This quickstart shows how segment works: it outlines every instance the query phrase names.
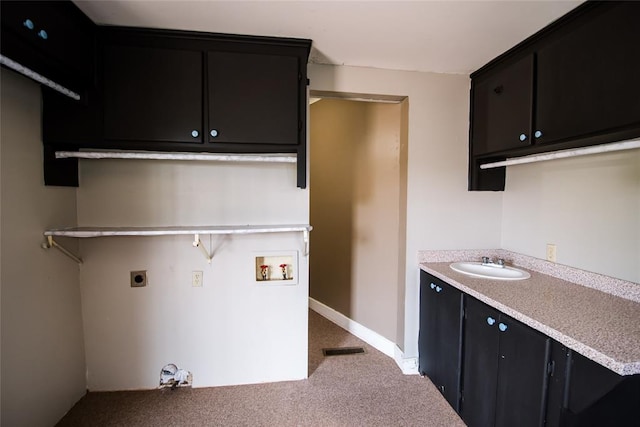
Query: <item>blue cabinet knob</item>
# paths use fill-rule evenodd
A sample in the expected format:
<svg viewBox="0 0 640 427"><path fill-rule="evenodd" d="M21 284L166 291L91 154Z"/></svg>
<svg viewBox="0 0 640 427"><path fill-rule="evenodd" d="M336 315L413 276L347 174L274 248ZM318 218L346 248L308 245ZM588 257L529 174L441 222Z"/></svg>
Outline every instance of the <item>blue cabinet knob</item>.
<svg viewBox="0 0 640 427"><path fill-rule="evenodd" d="M527 138L526 134L522 133L519 137L520 141L524 142Z"/></svg>
<svg viewBox="0 0 640 427"><path fill-rule="evenodd" d="M218 136L218 131L216 129L212 129L210 132L211 137L215 137L214 138Z"/></svg>
<svg viewBox="0 0 640 427"><path fill-rule="evenodd" d="M431 289L435 289L436 285L434 283L430 283L430 287Z"/></svg>
<svg viewBox="0 0 640 427"><path fill-rule="evenodd" d="M507 330L508 326L507 325L503 323L499 323L498 328L499 326L499 330L503 332Z"/></svg>
<svg viewBox="0 0 640 427"><path fill-rule="evenodd" d="M40 30L37 34L38 36L44 40L46 40L48 39L48 35L46 31L44 30Z"/></svg>
<svg viewBox="0 0 640 427"><path fill-rule="evenodd" d="M196 130L192 130L191 134L193 138L194 137L195 138L199 136L199 132Z"/></svg>
<svg viewBox="0 0 640 427"><path fill-rule="evenodd" d="M23 23L23 27L24 26L30 30L33 30L34 28L34 23L30 19L26 19Z"/></svg>
<svg viewBox="0 0 640 427"><path fill-rule="evenodd" d="M438 293L442 291L442 288L439 286L436 287L436 292L438 292Z"/></svg>
<svg viewBox="0 0 640 427"><path fill-rule="evenodd" d="M487 317L487 323L491 326L493 326L494 325L496 321L495 319L491 317Z"/></svg>
<svg viewBox="0 0 640 427"><path fill-rule="evenodd" d="M534 134L535 138L538 138L542 137L543 134L542 133L540 130L536 130Z"/></svg>

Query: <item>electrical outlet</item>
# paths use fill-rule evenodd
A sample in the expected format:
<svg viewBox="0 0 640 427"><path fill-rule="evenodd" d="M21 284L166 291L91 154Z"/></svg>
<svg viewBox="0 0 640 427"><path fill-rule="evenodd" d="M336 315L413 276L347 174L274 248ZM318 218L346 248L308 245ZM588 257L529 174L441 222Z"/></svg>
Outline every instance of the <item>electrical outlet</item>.
<svg viewBox="0 0 640 427"><path fill-rule="evenodd" d="M130 283L131 287L144 287L147 285L147 281L146 270L144 271L131 271L130 274Z"/></svg>
<svg viewBox="0 0 640 427"><path fill-rule="evenodd" d="M192 287L202 287L203 285L203 272L201 271L193 271L192 274Z"/></svg>
<svg viewBox="0 0 640 427"><path fill-rule="evenodd" d="M556 245L554 244L547 244L546 255L546 259L551 262L556 262Z"/></svg>

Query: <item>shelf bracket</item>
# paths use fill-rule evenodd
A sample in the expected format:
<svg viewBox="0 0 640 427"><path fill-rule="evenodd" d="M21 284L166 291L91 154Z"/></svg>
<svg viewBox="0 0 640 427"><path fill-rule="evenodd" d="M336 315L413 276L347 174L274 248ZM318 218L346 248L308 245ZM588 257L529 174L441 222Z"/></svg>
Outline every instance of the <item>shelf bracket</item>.
<svg viewBox="0 0 640 427"><path fill-rule="evenodd" d="M307 229L303 230L303 240L305 247L304 252L304 256L308 256L309 254L309 230L305 230Z"/></svg>
<svg viewBox="0 0 640 427"><path fill-rule="evenodd" d="M200 239L199 234L195 234L194 237L193 246L199 248L202 252L206 259L208 264L211 264L212 257L204 247Z"/></svg>
<svg viewBox="0 0 640 427"><path fill-rule="evenodd" d="M48 240L44 243L42 243L42 248L45 249L56 248L66 256L75 261L76 263L81 264L83 263L83 260L79 257L75 255L71 252L57 243L53 238L53 236L46 236Z"/></svg>

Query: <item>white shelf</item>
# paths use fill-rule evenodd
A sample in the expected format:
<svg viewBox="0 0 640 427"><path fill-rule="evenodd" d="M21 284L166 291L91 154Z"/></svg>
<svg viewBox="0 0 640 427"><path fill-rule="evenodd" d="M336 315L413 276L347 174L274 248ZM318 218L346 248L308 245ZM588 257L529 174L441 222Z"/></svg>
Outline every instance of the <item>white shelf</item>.
<svg viewBox="0 0 640 427"><path fill-rule="evenodd" d="M67 228L49 229L44 232L44 236L59 236L79 238L105 237L108 236L152 236L175 235L187 235L204 234L208 235L219 234L245 234L268 233L299 232L308 232L313 229L310 225L301 224L297 225L241 225L219 226L182 226L160 227L73 227Z"/></svg>
<svg viewBox="0 0 640 427"><path fill-rule="evenodd" d="M277 154L246 154L206 153L189 153L167 152L141 151L55 151L56 158L104 159L127 159L150 160L176 160L199 161L238 162L290 163L297 163L297 158L296 154L279 153Z"/></svg>
<svg viewBox="0 0 640 427"><path fill-rule="evenodd" d="M308 254L309 233L313 227L307 224L294 224L292 225L240 225L218 226L183 226L161 227L75 227L51 229L45 230L44 234L47 238L47 243L43 244L44 249L54 247L77 262L82 264L82 259L64 248L54 241L53 237L88 238L118 236L142 236L194 235L193 246L201 249L209 263L212 258L203 246L200 240L200 235L256 234L263 233L275 233L298 232L303 233L303 239L305 246L305 255Z"/></svg>
<svg viewBox="0 0 640 427"><path fill-rule="evenodd" d="M636 139L617 143L611 143L574 149L563 150L547 153L528 156L501 161L483 164L480 165L480 169L490 169L494 168L552 160L557 159L568 158L596 154L636 149L640 148L640 139Z"/></svg>

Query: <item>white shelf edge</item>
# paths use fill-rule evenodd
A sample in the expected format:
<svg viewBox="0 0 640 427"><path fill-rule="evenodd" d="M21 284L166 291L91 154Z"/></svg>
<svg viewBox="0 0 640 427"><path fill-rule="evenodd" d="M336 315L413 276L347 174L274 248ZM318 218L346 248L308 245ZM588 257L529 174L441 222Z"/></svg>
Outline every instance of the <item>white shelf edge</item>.
<svg viewBox="0 0 640 427"><path fill-rule="evenodd" d="M611 143L581 148L557 151L548 153L509 159L502 161L488 163L480 165L480 169L490 169L500 167L531 163L550 160L595 154L628 150L640 148L640 139L636 139L617 143Z"/></svg>
<svg viewBox="0 0 640 427"><path fill-rule="evenodd" d="M54 241L54 236L74 238L88 238L118 236L141 236L194 235L193 246L200 249L209 264L214 256L205 249L200 239L200 235L256 234L261 233L272 233L301 232L305 249L303 254L307 256L309 252L309 232L314 228L307 224L295 224L291 225L271 225L195 226L191 227L185 226L163 227L73 227L44 230L44 234L47 239L42 245L43 249L55 248L59 250L65 255L80 264L83 262L81 258Z"/></svg>
<svg viewBox="0 0 640 427"><path fill-rule="evenodd" d="M77 101L81 99L79 94L47 78L25 66L5 56L0 54L0 64L4 65L11 69L44 85L56 91Z"/></svg>
<svg viewBox="0 0 640 427"><path fill-rule="evenodd" d="M279 153L275 154L246 154L236 153L232 154L218 153L189 153L167 152L139 151L55 151L55 157L60 159L65 158L70 158L91 159L95 160L102 159L126 159L149 160L176 160L199 161L238 162L290 163L297 163L297 158L296 154Z"/></svg>
<svg viewBox="0 0 640 427"><path fill-rule="evenodd" d="M191 227L187 226L161 227L76 227L49 229L45 230L44 235L49 236L71 237L76 238L85 238L115 236L152 236L175 235L216 234L246 234L269 233L296 232L308 232L312 230L312 226L305 224L295 224L291 225L250 225L240 226L236 225L228 226L195 226Z"/></svg>

